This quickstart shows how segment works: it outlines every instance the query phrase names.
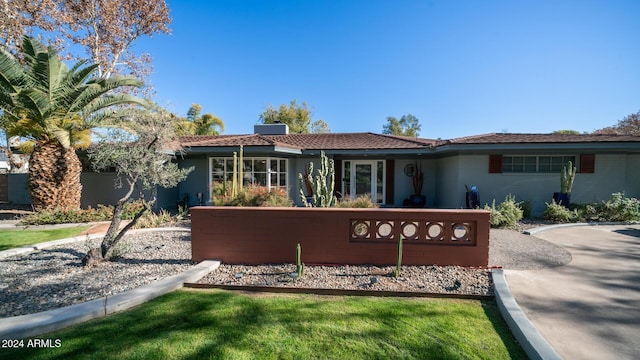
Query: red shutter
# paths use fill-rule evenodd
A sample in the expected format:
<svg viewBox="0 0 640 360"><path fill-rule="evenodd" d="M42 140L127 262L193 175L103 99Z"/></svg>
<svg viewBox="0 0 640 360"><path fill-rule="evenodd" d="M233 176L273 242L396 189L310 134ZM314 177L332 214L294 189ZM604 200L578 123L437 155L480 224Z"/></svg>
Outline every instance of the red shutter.
<svg viewBox="0 0 640 360"><path fill-rule="evenodd" d="M489 168L488 172L491 173L502 173L502 155L489 155Z"/></svg>
<svg viewBox="0 0 640 360"><path fill-rule="evenodd" d="M580 155L580 173L595 173L595 155L593 154L584 154Z"/></svg>
<svg viewBox="0 0 640 360"><path fill-rule="evenodd" d="M385 204L390 205L394 205L394 184L395 162L392 158L391 160L386 160L386 184L385 188L386 192L385 197Z"/></svg>

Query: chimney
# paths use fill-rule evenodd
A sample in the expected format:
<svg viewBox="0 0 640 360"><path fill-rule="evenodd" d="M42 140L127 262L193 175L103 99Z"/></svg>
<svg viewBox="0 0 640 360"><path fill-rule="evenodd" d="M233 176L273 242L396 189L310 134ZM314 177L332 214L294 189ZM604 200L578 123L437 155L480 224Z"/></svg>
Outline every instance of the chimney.
<svg viewBox="0 0 640 360"><path fill-rule="evenodd" d="M273 124L260 124L254 125L254 134L267 135L287 135L289 132L288 125L283 123L275 123Z"/></svg>

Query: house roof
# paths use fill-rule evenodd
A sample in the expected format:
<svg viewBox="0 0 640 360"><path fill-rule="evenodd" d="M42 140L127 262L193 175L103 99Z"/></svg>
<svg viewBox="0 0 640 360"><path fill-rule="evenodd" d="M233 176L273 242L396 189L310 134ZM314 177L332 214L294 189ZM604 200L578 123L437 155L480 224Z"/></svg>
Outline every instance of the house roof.
<svg viewBox="0 0 640 360"><path fill-rule="evenodd" d="M477 149L518 149L547 147L552 148L565 149L569 147L585 149L606 147L611 148L633 148L633 152L640 152L640 137L627 135L595 134L537 134L493 133L463 137L446 140L438 140L379 134L367 132L361 133L288 134L284 135L264 135L258 134L236 135L200 136L181 137L180 142L184 147L203 151L234 147L242 145L252 147L299 153L306 151L320 150L354 152L360 151L367 152L374 151L381 153L426 151L439 152L447 152L452 150Z"/></svg>
<svg viewBox="0 0 640 360"><path fill-rule="evenodd" d="M538 134L516 133L491 133L487 134L477 135L457 138L441 141L436 146L447 144L521 144L544 143L570 143L611 142L640 142L640 137L636 136L626 135L598 134Z"/></svg>
<svg viewBox="0 0 640 360"><path fill-rule="evenodd" d="M247 146L276 146L304 150L355 150L378 149L412 149L429 148L436 144L436 140L387 135L371 133L327 133L323 134L297 134L275 135L263 135L259 134L241 135L197 136L180 137L180 141L183 146L188 147L225 147L242 145Z"/></svg>

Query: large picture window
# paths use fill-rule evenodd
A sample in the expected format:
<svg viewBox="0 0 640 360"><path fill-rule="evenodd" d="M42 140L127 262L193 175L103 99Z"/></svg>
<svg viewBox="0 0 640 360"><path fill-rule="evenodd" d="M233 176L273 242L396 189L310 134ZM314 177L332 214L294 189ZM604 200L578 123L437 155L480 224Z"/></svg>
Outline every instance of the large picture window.
<svg viewBox="0 0 640 360"><path fill-rule="evenodd" d="M570 161L576 166L576 156L572 155L562 155L558 156L502 156L502 173L556 173L561 171L563 167Z"/></svg>
<svg viewBox="0 0 640 360"><path fill-rule="evenodd" d="M286 190L287 186L287 159L267 157L245 157L243 160L243 177L242 181L244 186L254 185L257 186L264 186L270 189L275 188L282 188ZM224 181L232 181L233 177L233 157L212 157L210 160L210 184L213 184Z"/></svg>

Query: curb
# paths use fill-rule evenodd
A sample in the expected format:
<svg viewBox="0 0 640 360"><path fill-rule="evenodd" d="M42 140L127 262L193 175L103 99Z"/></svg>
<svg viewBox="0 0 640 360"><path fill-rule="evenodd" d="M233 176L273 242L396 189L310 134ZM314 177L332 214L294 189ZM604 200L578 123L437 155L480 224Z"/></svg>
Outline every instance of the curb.
<svg viewBox="0 0 640 360"><path fill-rule="evenodd" d="M555 359L562 360L560 356L538 331L524 313L511 293L508 286L502 269L492 269L492 277L494 285L494 291L498 307L509 328L529 358L534 360L543 359Z"/></svg>
<svg viewBox="0 0 640 360"><path fill-rule="evenodd" d="M529 235L533 235L537 233L548 231L561 228L573 227L592 226L618 225L635 225L640 224L639 222L591 222L589 223L574 223L558 224L542 226L523 231L523 234Z"/></svg>
<svg viewBox="0 0 640 360"><path fill-rule="evenodd" d="M0 319L0 339L19 339L59 330L65 327L128 309L182 287L185 282L195 282L219 266L221 261L213 260L205 260L185 272L166 278L155 283L149 284L112 296L96 299L88 302L33 314Z"/></svg>

